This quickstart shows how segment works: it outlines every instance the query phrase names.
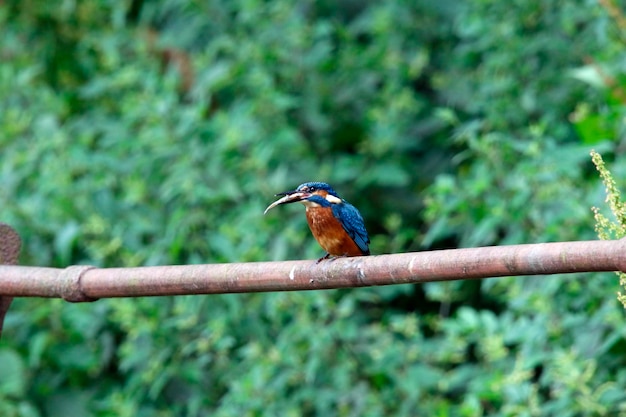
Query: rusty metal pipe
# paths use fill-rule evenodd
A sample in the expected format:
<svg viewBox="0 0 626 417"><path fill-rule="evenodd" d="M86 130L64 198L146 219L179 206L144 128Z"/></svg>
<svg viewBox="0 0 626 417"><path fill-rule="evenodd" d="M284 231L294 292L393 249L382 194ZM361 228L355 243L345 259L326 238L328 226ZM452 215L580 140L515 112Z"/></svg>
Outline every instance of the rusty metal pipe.
<svg viewBox="0 0 626 417"><path fill-rule="evenodd" d="M7 224L0 223L0 264L6 264L13 265L18 263L18 261L21 245L21 240L17 232ZM0 288L0 336L1 338L5 314L6 315L12 301L12 297L8 296L2 296L2 291Z"/></svg>
<svg viewBox="0 0 626 417"><path fill-rule="evenodd" d="M64 269L18 266L0 266L0 296L58 297L75 302L92 301L99 298L281 291L311 290L356 287L522 275L542 275L562 273L612 271L626 271L626 239L611 241L585 241L532 244L445 250L337 259L316 264L314 260L304 261L268 262L122 268L97 268L89 266L73 266Z"/></svg>

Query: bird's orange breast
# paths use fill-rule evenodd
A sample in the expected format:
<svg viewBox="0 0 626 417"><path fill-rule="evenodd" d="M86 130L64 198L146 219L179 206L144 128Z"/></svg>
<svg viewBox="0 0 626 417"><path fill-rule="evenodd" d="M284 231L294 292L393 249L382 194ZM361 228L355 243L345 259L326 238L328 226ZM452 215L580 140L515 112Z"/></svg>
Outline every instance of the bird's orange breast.
<svg viewBox="0 0 626 417"><path fill-rule="evenodd" d="M307 219L311 232L322 248L332 256L359 256L363 254L352 238L347 233L337 218L335 218L330 207L307 207L306 214Z"/></svg>

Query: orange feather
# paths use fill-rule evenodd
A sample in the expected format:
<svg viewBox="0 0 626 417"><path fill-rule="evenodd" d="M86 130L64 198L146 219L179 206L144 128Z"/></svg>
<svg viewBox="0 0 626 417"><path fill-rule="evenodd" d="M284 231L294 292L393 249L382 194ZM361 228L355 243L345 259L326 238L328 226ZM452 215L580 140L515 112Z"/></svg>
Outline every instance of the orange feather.
<svg viewBox="0 0 626 417"><path fill-rule="evenodd" d="M306 212L306 216L311 232L322 248L332 256L359 256L363 254L352 238L347 233L338 219L334 217L331 207L307 207Z"/></svg>

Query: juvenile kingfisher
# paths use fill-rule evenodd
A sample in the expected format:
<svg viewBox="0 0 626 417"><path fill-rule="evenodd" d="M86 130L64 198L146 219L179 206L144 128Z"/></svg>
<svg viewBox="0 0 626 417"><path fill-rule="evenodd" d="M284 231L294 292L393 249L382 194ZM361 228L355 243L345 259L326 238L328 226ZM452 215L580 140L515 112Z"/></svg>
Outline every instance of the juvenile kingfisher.
<svg viewBox="0 0 626 417"><path fill-rule="evenodd" d="M370 254L369 247L370 240L364 225L364 221L360 213L355 207L339 197L331 186L322 182L307 182L298 186L295 190L275 194L282 197L267 207L264 214L277 205L300 202L306 207L306 216L308 224L313 235L320 245L327 253L324 257L320 258L318 262L329 257L362 256Z"/></svg>

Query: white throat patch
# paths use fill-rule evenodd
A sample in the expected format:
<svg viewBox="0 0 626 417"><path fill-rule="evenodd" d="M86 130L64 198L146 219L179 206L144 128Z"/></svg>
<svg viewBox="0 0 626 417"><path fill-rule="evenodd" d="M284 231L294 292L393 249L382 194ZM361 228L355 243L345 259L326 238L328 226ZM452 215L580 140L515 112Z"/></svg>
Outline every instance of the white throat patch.
<svg viewBox="0 0 626 417"><path fill-rule="evenodd" d="M306 208L310 208L321 207L319 204L308 200L302 200L299 202L306 206Z"/></svg>

